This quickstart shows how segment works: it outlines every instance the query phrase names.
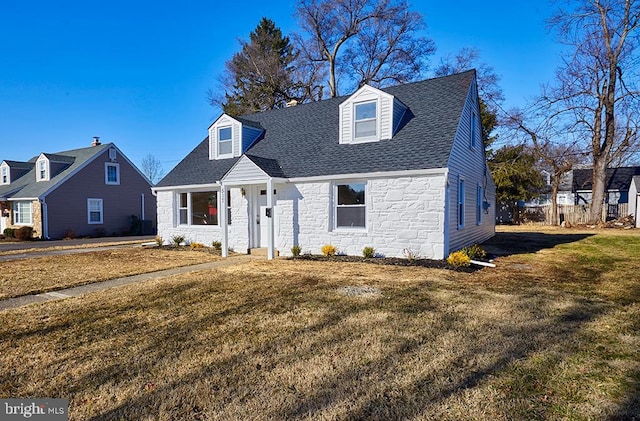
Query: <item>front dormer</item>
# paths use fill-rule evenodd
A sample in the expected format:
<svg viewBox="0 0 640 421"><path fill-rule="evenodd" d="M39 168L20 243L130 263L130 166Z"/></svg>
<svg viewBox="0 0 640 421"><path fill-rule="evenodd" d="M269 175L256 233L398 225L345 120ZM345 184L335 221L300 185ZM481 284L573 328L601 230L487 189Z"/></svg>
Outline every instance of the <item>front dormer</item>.
<svg viewBox="0 0 640 421"><path fill-rule="evenodd" d="M407 107L392 95L365 84L339 106L340 129L339 134L339 143L348 144L374 142L392 138L396 131Z"/></svg>
<svg viewBox="0 0 640 421"><path fill-rule="evenodd" d="M36 161L35 173L37 182L46 181L50 181L50 162L48 158L42 153Z"/></svg>
<svg viewBox="0 0 640 421"><path fill-rule="evenodd" d="M247 120L239 118L234 118L226 114L222 114L209 128L209 159L213 160L233 158L240 156L255 143L264 131L257 123Z"/></svg>
<svg viewBox="0 0 640 421"><path fill-rule="evenodd" d="M4 161L0 164L0 185L9 185L11 182L10 166Z"/></svg>

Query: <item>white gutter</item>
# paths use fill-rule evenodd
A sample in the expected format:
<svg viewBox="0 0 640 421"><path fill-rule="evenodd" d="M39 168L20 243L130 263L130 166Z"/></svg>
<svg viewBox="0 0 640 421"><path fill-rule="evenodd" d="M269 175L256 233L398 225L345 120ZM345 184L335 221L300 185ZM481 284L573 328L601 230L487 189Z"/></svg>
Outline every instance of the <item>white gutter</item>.
<svg viewBox="0 0 640 421"><path fill-rule="evenodd" d="M173 186L154 187L150 187L154 195L159 191L165 191L184 190L205 189L215 187L221 187L220 181L215 183L205 184L179 185Z"/></svg>
<svg viewBox="0 0 640 421"><path fill-rule="evenodd" d="M448 168L437 168L433 169L425 169L397 171L387 171L377 172L359 173L339 174L322 176L302 177L296 177L290 178L286 181L293 182L309 182L333 180L338 180L350 178L356 179L359 178L380 178L410 176L433 175L448 174Z"/></svg>

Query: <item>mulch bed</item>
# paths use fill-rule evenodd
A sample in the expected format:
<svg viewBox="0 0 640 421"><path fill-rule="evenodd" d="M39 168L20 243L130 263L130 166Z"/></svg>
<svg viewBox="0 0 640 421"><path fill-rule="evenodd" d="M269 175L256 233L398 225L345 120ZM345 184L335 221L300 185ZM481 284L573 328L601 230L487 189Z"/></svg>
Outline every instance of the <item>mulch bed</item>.
<svg viewBox="0 0 640 421"><path fill-rule="evenodd" d="M308 255L302 255L295 257L289 257L290 260L324 261L331 262L351 262L399 266L409 266L444 269L470 273L482 269L482 267L472 265L469 267L456 269L449 265L446 260L418 259L394 258L386 257L366 258L358 256L336 255L338 256Z"/></svg>

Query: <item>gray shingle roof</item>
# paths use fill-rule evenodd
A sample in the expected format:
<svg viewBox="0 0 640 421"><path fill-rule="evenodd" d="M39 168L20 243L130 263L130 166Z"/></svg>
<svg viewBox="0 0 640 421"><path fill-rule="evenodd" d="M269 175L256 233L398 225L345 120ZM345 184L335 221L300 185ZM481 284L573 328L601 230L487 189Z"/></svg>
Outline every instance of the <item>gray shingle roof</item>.
<svg viewBox="0 0 640 421"><path fill-rule="evenodd" d="M633 177L640 175L640 167L621 167L617 168L608 168L606 178L605 190L613 190L628 191ZM592 190L593 169L577 169L573 171L573 191L582 190Z"/></svg>
<svg viewBox="0 0 640 421"><path fill-rule="evenodd" d="M65 151L54 154L44 154L48 156L55 156L57 161L67 162L71 164L65 168L60 172L56 174L48 181L36 181L34 165L32 165L30 170L16 180L12 180L10 185L0 186L0 197L9 197L14 199L29 198L37 198L64 179L64 178L93 157L99 154L112 145L112 143L108 143L102 145ZM35 162L39 155L30 160L30 162Z"/></svg>
<svg viewBox="0 0 640 421"><path fill-rule="evenodd" d="M241 116L243 122L251 121L260 125L265 131L264 137L253 145L246 153L249 158L272 176L286 178L389 171L442 168L446 167L470 85L475 75L473 70L464 73L382 89L406 105L409 109L400 128L393 139L376 142L355 144L339 144L339 105L349 97L342 97L299 105L292 107ZM163 179L158 183L158 187L207 183L212 183L221 179L239 158L215 161L208 159L208 139L206 138Z"/></svg>

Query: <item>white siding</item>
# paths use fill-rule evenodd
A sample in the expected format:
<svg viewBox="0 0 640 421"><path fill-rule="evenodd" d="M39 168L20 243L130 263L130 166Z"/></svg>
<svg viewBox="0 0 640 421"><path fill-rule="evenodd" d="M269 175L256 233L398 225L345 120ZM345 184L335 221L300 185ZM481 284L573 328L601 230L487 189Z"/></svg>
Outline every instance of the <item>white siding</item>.
<svg viewBox="0 0 640 421"><path fill-rule="evenodd" d="M224 177L224 182L245 181L265 180L266 183L267 174L248 158L244 155Z"/></svg>
<svg viewBox="0 0 640 421"><path fill-rule="evenodd" d="M319 254L323 245L332 243L340 252L350 255L361 255L365 246L374 247L378 253L390 257L404 257L404 249L410 249L422 257L438 259L444 258L444 191L445 175L432 175L416 177L402 177L390 179L372 179L367 181L366 204L367 226L365 230L343 231L333 229L333 183L325 182L278 185L278 198L275 210L279 223L276 229L276 247L282 255L290 255L292 246L296 244L301 246L303 252Z"/></svg>
<svg viewBox="0 0 640 421"><path fill-rule="evenodd" d="M380 97L378 104L379 104L380 110L379 116L380 118L380 136L382 140L392 138L393 114L393 97L388 97Z"/></svg>
<svg viewBox="0 0 640 421"><path fill-rule="evenodd" d="M209 129L209 159L213 160L218 158L217 151L217 146L218 128L229 126L232 128L232 146L233 156L236 157L241 155L241 147L240 143L242 127L241 123L224 113Z"/></svg>
<svg viewBox="0 0 640 421"><path fill-rule="evenodd" d="M394 123L394 97L378 89L365 85L342 103L339 108L340 120L339 143L351 143L353 139L353 107L355 103L376 100L377 102L378 122L378 139L370 141L377 141L385 139L391 139L393 135Z"/></svg>
<svg viewBox="0 0 640 421"><path fill-rule="evenodd" d="M495 185L486 164L485 154L481 137L480 117L475 84L471 85L455 138L448 164L449 171L448 192L448 252L452 252L469 245L482 242L492 237L495 233ZM465 181L465 224L463 228L458 229L458 181L461 176ZM476 225L476 196L478 183L482 186L486 200L490 205L488 213L482 213L482 221L480 225ZM472 114L474 110L478 117L476 129L477 138L475 148L471 147L471 128Z"/></svg>

